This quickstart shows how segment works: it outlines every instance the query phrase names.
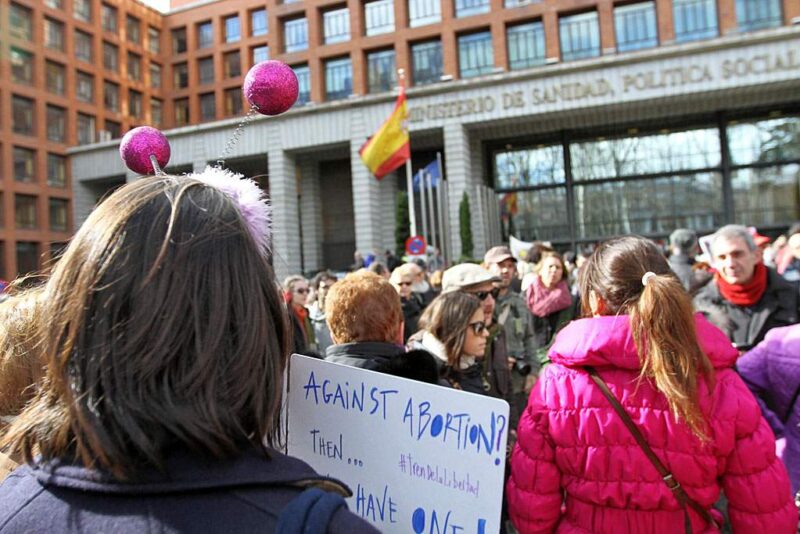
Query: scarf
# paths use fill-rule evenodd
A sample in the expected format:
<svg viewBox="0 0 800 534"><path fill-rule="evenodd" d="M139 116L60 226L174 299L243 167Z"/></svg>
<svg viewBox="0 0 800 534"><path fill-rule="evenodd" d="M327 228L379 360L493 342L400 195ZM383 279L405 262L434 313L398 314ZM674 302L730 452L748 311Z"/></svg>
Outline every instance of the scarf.
<svg viewBox="0 0 800 534"><path fill-rule="evenodd" d="M751 281L745 284L731 284L726 281L717 272L714 276L721 294L724 299L738 306L748 307L755 305L761 298L766 291L768 276L768 271L763 263L757 263Z"/></svg>
<svg viewBox="0 0 800 534"><path fill-rule="evenodd" d="M538 317L546 317L553 313L567 308L572 305L572 298L566 281L562 279L554 288L550 289L544 286L539 276L536 276L528 289L527 298L527 305L531 312Z"/></svg>

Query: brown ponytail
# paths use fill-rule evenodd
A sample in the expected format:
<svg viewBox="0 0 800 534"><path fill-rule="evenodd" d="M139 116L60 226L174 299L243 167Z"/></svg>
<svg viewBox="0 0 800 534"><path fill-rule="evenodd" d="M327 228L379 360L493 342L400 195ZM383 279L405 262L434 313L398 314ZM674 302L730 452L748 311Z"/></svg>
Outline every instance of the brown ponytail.
<svg viewBox="0 0 800 534"><path fill-rule="evenodd" d="M605 301L607 314L628 314L634 341L642 364L640 379L652 379L657 389L664 394L674 415L685 422L696 436L706 441L706 422L700 408L698 393L698 374L702 375L710 385L713 381L713 366L703 352L697 339L691 299L671 270L665 258L652 241L636 236L625 236L602 243L594 252L582 272L581 280L584 314L587 310L588 296L592 290ZM645 285L643 277L649 271L657 276L648 276Z"/></svg>

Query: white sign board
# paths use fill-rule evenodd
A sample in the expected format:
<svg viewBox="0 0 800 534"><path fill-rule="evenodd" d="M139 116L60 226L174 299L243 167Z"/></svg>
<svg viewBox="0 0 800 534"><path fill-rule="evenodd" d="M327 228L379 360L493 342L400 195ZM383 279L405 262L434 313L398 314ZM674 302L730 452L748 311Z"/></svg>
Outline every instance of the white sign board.
<svg viewBox="0 0 800 534"><path fill-rule="evenodd" d="M294 354L290 365L288 403L288 453L306 461L321 474L337 478L350 486L355 494L347 501L351 510L387 533L446 534L486 534L499 532L503 490L509 407L505 401L305 357Z"/></svg>

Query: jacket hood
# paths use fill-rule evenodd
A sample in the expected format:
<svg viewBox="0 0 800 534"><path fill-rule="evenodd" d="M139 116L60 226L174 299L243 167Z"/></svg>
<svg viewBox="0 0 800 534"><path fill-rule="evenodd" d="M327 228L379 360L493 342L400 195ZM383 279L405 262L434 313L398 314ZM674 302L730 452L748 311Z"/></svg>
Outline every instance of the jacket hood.
<svg viewBox="0 0 800 534"><path fill-rule="evenodd" d="M604 316L575 320L561 330L558 334L548 354L551 361L570 367L590 365L598 367L615 367L627 369L640 369L641 366L631 331L628 314L615 316ZM702 349L715 368L727 368L733 366L739 354L725 334L706 320L702 314L695 314L695 321L698 340Z"/></svg>
<svg viewBox="0 0 800 534"><path fill-rule="evenodd" d="M168 458L163 472L153 469L143 470L134 481L120 481L100 470L58 460L39 462L20 468L29 471L42 485L108 494L131 495L181 493L186 491L248 486L279 486L292 485L301 487L312 482L330 483L333 487L342 484L334 479L317 475L312 468L302 461L270 449L268 456L263 452L251 450L234 459L226 460L205 459L186 453L176 453Z"/></svg>

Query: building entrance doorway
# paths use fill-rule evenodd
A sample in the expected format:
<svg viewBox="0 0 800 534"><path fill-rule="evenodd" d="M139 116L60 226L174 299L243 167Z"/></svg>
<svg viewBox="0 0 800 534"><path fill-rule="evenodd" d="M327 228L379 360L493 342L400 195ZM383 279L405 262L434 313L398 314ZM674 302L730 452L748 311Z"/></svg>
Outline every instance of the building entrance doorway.
<svg viewBox="0 0 800 534"><path fill-rule="evenodd" d="M353 262L353 255L355 251L355 229L352 184L350 164L350 160L320 161L318 172L320 184L320 195L322 210L322 264L325 268L336 271L346 271Z"/></svg>

